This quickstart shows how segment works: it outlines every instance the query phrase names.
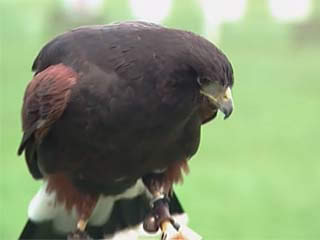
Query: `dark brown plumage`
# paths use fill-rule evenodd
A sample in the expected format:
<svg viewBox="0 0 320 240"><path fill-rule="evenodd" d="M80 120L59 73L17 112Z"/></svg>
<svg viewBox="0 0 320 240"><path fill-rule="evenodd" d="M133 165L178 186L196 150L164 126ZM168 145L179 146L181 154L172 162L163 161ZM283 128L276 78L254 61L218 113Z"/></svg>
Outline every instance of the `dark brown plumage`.
<svg viewBox="0 0 320 240"><path fill-rule="evenodd" d="M213 119L219 109L229 116L232 110L230 90L233 84L232 67L227 59L212 43L192 33L162 27L158 25L141 22L127 22L112 25L84 27L76 29L56 37L41 50L32 67L35 74L26 91L22 112L23 130L24 134L19 150L20 155L24 150L29 170L35 179L43 178L48 182L47 191L56 193L57 202L65 203L68 209L77 208L80 218L87 220L90 216L100 195L117 195L135 185L138 179L142 179L150 192L155 196L160 193L168 196L174 182L182 181L182 172L187 169L187 160L195 154L199 146L201 125Z"/></svg>

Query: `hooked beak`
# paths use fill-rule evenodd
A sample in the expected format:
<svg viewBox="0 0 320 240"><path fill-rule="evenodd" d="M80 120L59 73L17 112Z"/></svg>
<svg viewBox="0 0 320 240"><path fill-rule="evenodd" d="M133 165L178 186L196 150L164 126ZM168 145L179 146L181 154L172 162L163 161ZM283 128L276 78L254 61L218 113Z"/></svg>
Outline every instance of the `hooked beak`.
<svg viewBox="0 0 320 240"><path fill-rule="evenodd" d="M232 90L228 87L224 92L217 94L217 96L213 96L210 94L201 90L201 93L206 96L217 106L220 111L224 113L224 119L226 119L232 114L233 110L233 101L231 91Z"/></svg>
<svg viewBox="0 0 320 240"><path fill-rule="evenodd" d="M219 101L218 103L219 105L218 106L220 110L221 111L225 114L224 119L226 119L232 114L233 110L233 101L231 91L232 90L228 87L226 90L224 95L221 100L219 98L218 101Z"/></svg>

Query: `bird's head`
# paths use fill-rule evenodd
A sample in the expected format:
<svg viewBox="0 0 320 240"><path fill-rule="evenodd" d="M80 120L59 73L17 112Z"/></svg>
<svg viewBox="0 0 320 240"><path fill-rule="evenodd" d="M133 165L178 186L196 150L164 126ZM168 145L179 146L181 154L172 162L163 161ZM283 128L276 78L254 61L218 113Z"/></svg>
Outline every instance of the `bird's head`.
<svg viewBox="0 0 320 240"><path fill-rule="evenodd" d="M231 90L233 85L233 70L231 64L223 53L216 48L212 46L206 54L208 55L206 61L206 62L198 75L197 81L200 88L200 94L205 95L212 104L224 114L224 119L229 117L233 111L233 102Z"/></svg>
<svg viewBox="0 0 320 240"><path fill-rule="evenodd" d="M223 85L217 81L207 78L202 78L198 77L198 82L200 86L200 93L208 98L213 104L215 106L223 113L225 117L223 118L225 119L229 117L233 111L233 102L231 90L231 86L227 86Z"/></svg>

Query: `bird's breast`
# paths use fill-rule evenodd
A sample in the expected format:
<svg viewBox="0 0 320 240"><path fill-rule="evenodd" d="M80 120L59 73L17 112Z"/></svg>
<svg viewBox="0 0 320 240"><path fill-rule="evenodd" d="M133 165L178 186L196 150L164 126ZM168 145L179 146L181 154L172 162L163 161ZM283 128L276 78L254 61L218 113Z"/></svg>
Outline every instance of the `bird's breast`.
<svg viewBox="0 0 320 240"><path fill-rule="evenodd" d="M61 118L54 124L48 134L39 147L40 164L43 171L50 173L57 171L65 171L74 176L85 181L94 182L98 185L107 183L115 186L119 183L123 186L129 185L142 176L147 173L164 169L172 162L188 158L188 151L185 146L198 146L198 137L190 136L190 132L198 134L200 123L194 120L197 107L193 91L181 91L177 89L166 89L161 87L157 90L155 85L146 83L142 80L135 83L127 83L112 74L108 76L109 82L105 83L99 74L95 74L93 82L85 81L73 89L70 102ZM195 123L190 125L190 121Z"/></svg>

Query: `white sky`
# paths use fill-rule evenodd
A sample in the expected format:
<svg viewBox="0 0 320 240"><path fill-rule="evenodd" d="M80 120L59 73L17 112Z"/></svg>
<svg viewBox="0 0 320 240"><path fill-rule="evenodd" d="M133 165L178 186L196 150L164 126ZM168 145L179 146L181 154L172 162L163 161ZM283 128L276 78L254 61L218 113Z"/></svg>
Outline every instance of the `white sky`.
<svg viewBox="0 0 320 240"><path fill-rule="evenodd" d="M224 22L231 22L240 20L246 13L247 5L248 0L198 0L201 4L206 21L207 26L217 26ZM312 0L268 0L270 14L279 21L284 22L297 21L302 20L309 16L312 9ZM172 7L172 0L129 0L130 5L134 16L138 19L155 22L159 23L169 15ZM70 9L77 12L86 12L92 14L99 13L102 7L104 0L68 0L64 0L65 6ZM106 1L118 1L116 0L105 0ZM189 2L186 0L185 5Z"/></svg>
<svg viewBox="0 0 320 240"><path fill-rule="evenodd" d="M142 20L153 21L151 22L159 23L166 17L169 15L172 5L172 1L170 0L130 0L130 5L134 16L139 19Z"/></svg>
<svg viewBox="0 0 320 240"><path fill-rule="evenodd" d="M93 15L101 13L101 10L103 6L103 0L64 0L64 4L67 9L72 9L73 12L79 13L83 13Z"/></svg>
<svg viewBox="0 0 320 240"><path fill-rule="evenodd" d="M244 16L246 8L247 2L247 0L200 0L205 16L209 24L214 24L223 22L228 21L235 21L239 20Z"/></svg>
<svg viewBox="0 0 320 240"><path fill-rule="evenodd" d="M269 0L269 6L272 16L278 20L282 22L286 22L303 20L304 19L310 15L312 8L312 4L311 0ZM316 1L320 1L318 0L313 0Z"/></svg>

